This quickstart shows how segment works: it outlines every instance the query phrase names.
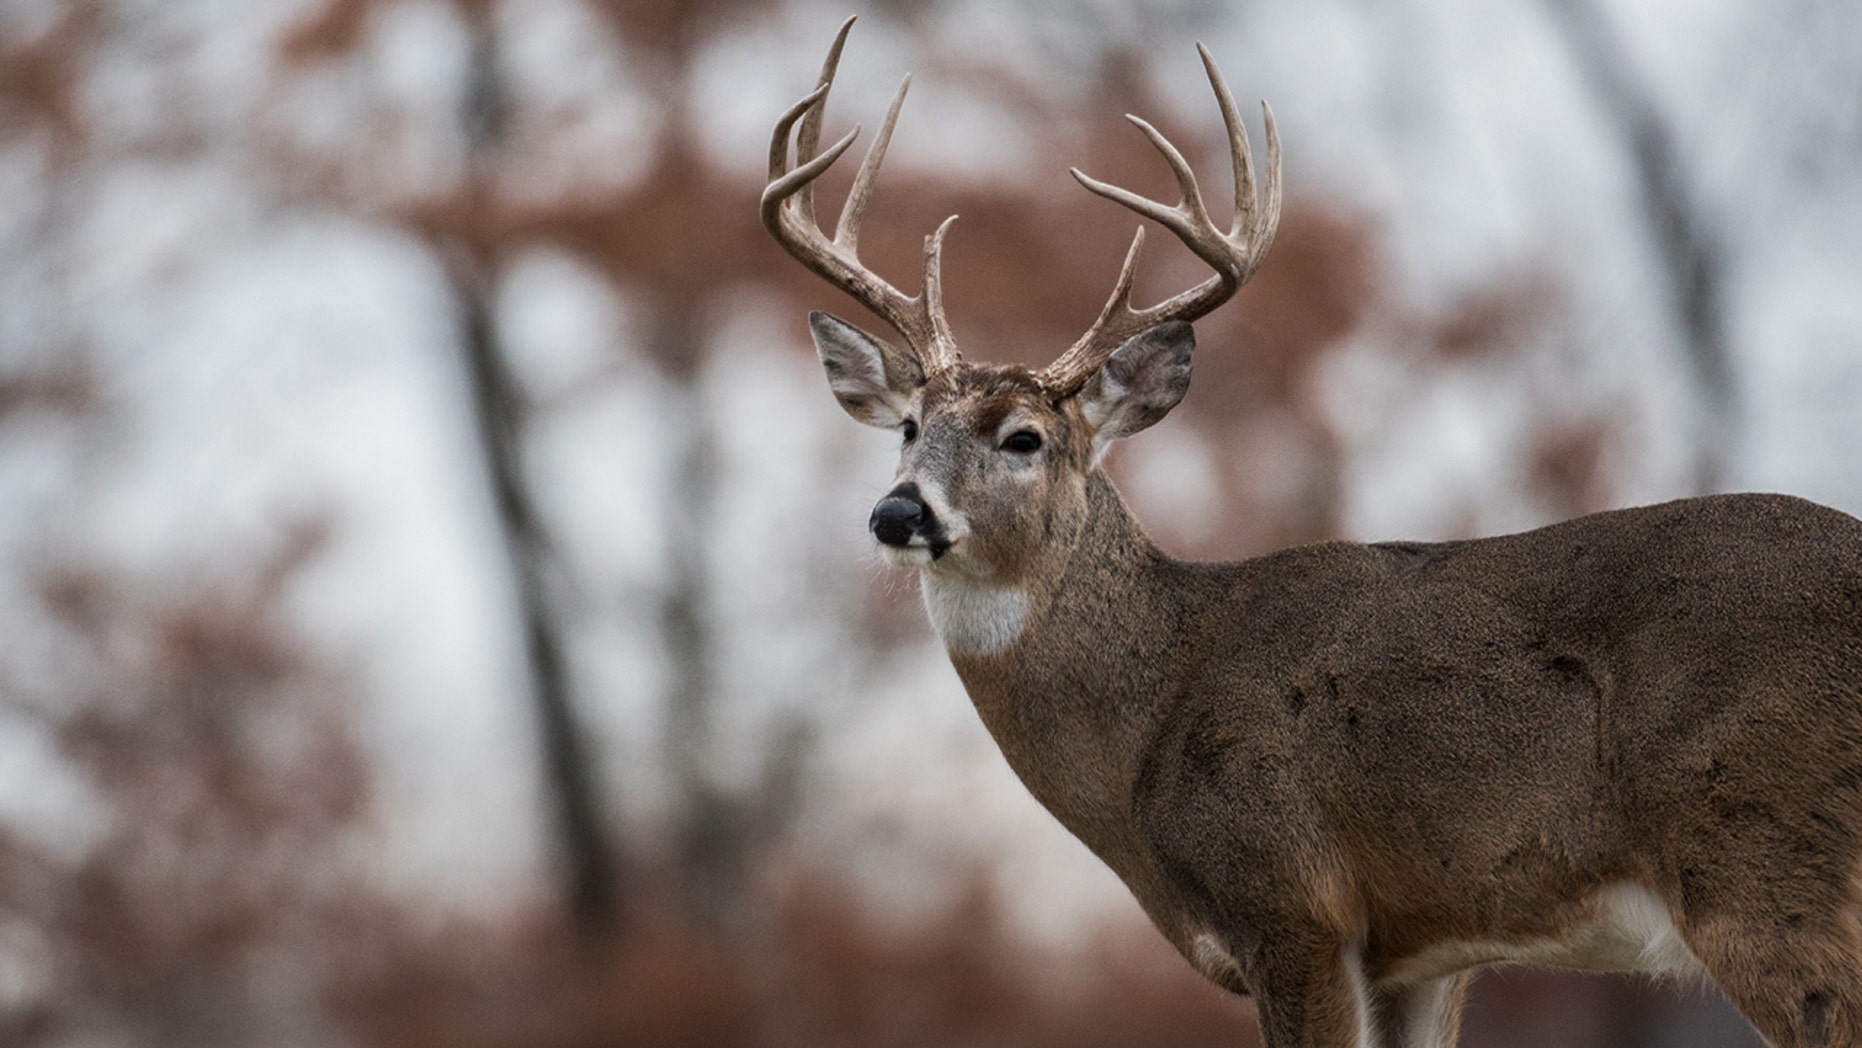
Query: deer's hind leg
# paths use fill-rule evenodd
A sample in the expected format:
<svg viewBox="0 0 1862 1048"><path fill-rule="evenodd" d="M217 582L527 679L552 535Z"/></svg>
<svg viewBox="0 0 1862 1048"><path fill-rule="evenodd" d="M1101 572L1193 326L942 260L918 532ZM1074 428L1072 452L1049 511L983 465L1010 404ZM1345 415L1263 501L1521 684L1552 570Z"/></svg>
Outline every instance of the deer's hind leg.
<svg viewBox="0 0 1862 1048"><path fill-rule="evenodd" d="M1471 974L1464 972L1445 976L1418 985L1376 989L1373 994L1372 1020L1377 1033L1376 1048L1452 1048L1457 1042L1462 1013Z"/></svg>
<svg viewBox="0 0 1862 1048"><path fill-rule="evenodd" d="M1780 934L1775 920L1742 925L1720 921L1693 936L1694 947L1715 983L1768 1040L1779 1048L1862 1048L1862 959L1858 958L1854 937L1797 933Z"/></svg>
<svg viewBox="0 0 1862 1048"><path fill-rule="evenodd" d="M1818 878L1815 864L1802 856L1773 853L1760 870L1748 867L1735 881L1722 867L1717 878L1695 872L1696 883L1682 896L1689 900L1681 919L1681 934L1715 983L1766 1039L1779 1048L1862 1048L1862 906L1850 876Z"/></svg>

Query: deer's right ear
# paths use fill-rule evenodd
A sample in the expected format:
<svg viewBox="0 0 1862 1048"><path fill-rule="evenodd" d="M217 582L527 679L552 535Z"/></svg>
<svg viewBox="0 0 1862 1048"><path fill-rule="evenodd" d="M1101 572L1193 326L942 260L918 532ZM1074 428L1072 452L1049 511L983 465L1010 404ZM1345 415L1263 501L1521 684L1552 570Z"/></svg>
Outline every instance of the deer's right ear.
<svg viewBox="0 0 1862 1048"><path fill-rule="evenodd" d="M896 428L905 420L912 392L926 381L922 367L914 355L891 346L833 315L817 311L808 316L814 342L825 370L831 390L848 413L861 422L881 428Z"/></svg>

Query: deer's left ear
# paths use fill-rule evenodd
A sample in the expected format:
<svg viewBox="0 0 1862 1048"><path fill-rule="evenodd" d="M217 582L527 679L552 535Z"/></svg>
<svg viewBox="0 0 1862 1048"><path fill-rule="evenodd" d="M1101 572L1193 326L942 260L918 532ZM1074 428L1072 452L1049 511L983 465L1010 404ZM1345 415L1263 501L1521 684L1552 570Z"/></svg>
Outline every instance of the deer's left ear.
<svg viewBox="0 0 1862 1048"><path fill-rule="evenodd" d="M1190 324L1173 320L1136 335L1122 344L1087 382L1079 394L1085 419L1092 428L1092 460L1097 465L1114 440L1142 431L1163 418L1184 397L1189 385L1194 337Z"/></svg>

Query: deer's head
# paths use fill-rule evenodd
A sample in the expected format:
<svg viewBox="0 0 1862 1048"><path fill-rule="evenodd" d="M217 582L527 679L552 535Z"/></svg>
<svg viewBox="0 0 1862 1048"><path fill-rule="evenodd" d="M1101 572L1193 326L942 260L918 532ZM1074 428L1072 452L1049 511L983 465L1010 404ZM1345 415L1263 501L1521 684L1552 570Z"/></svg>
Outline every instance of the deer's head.
<svg viewBox="0 0 1862 1048"><path fill-rule="evenodd" d="M1012 584L1038 550L1066 531L1085 509L1086 480L1114 440L1145 429L1162 418L1187 392L1193 338L1190 323L1227 301L1265 259L1280 211L1279 146L1270 111L1264 114L1269 159L1263 199L1257 202L1249 146L1233 98L1206 48L1198 47L1225 122L1235 176L1234 225L1222 232L1208 215L1195 179L1181 153L1143 119L1129 117L1172 166L1182 198L1170 207L1072 172L1089 189L1165 226L1216 271L1199 285L1146 309L1132 309L1129 299L1144 230L1137 230L1110 299L1091 328L1057 360L1040 370L963 361L955 345L942 306L939 261L951 216L926 240L923 289L908 297L864 266L856 256L859 226L911 78L906 77L856 177L831 240L821 230L814 215L813 182L853 144L858 127L824 151L817 151L825 102L852 19L846 21L833 43L816 89L781 117L771 140L770 180L760 203L763 223L793 257L870 308L904 338L897 346L823 312L810 316L814 340L835 396L856 420L900 432L901 456L895 486L872 510L870 529L892 560ZM797 161L789 163L792 132Z"/></svg>

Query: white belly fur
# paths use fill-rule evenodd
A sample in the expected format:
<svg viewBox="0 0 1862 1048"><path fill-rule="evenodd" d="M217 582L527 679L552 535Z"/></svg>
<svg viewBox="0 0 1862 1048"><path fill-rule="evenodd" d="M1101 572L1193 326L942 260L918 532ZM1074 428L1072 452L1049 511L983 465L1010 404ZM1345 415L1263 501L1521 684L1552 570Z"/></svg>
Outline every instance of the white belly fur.
<svg viewBox="0 0 1862 1048"><path fill-rule="evenodd" d="M1652 892L1634 881L1608 885L1598 892L1595 916L1562 936L1518 941L1444 941L1397 962L1381 982L1396 985L1420 983L1472 967L1498 963L1521 963L1576 970L1702 975L1702 963L1683 942L1663 902Z"/></svg>

